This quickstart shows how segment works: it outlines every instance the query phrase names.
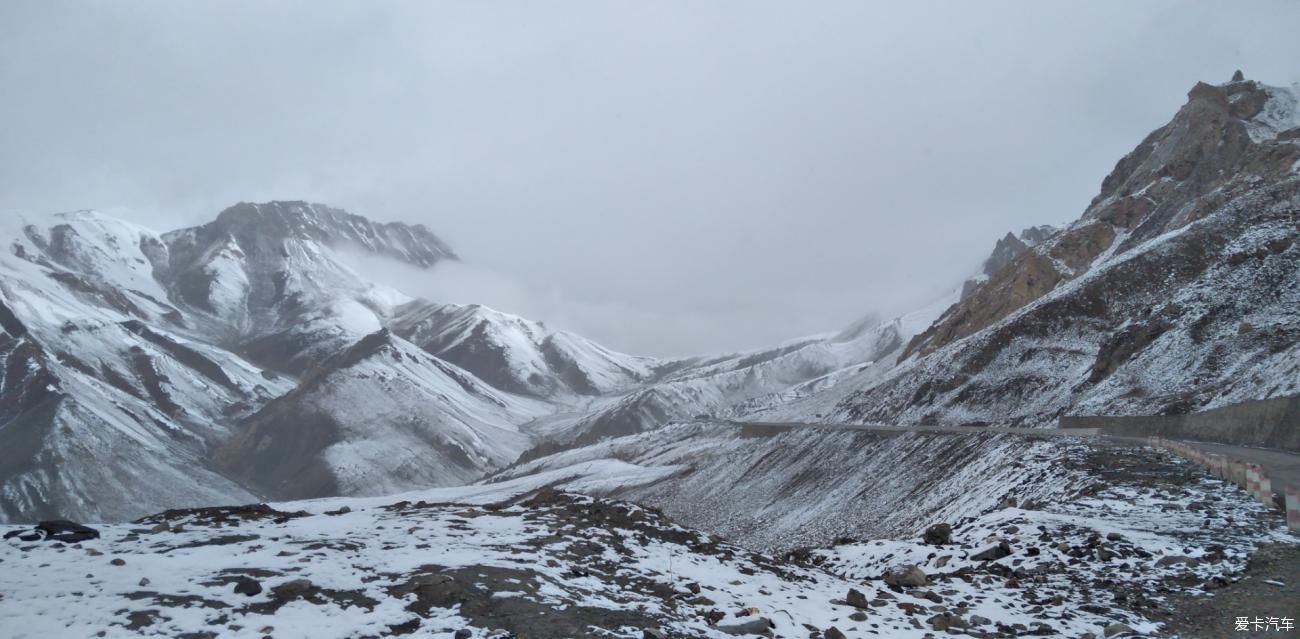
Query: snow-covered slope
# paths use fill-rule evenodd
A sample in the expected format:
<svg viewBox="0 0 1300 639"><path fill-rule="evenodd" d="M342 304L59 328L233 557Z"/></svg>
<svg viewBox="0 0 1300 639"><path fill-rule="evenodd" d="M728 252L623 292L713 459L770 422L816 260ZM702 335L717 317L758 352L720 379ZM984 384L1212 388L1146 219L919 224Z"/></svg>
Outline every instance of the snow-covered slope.
<svg viewBox="0 0 1300 639"><path fill-rule="evenodd" d="M44 225L11 220L0 257L0 357L4 366L0 397L0 518L17 519L63 515L113 517L204 500L247 499L251 494L208 468L204 460L208 444L227 435L223 420L289 389L286 382L265 378L257 367L223 350L193 339L185 328L185 314L168 302L151 269L162 245L156 233L88 212L53 217Z"/></svg>
<svg viewBox="0 0 1300 639"><path fill-rule="evenodd" d="M477 638L498 637L837 637L880 636L919 639L952 633L976 637L1150 635L1158 631L1172 597L1205 597L1201 584L1249 583L1247 559L1257 544L1288 539L1255 501L1223 483L1183 469L1147 449L1126 460L1105 459L1111 479L1103 490L1065 496L1041 509L996 507L956 522L947 538L925 542L914 535L767 555L681 525L653 508L553 490L551 485L644 484L648 475L630 464L607 461L547 472L497 484L422 491L385 498L341 499L164 512L131 524L103 526L99 538L70 544L10 539L0 543L6 578L0 582L0 611L7 637L94 636L366 637L397 636ZM1060 452L1074 456L1079 445L1067 445ZM1145 472L1114 476L1128 466Z"/></svg>
<svg viewBox="0 0 1300 639"><path fill-rule="evenodd" d="M703 421L674 425L544 457L497 472L490 480L511 479L611 460L666 473L664 478L649 485L623 486L616 483L586 486L592 494L612 495L660 508L682 523L718 534L752 548L773 551L830 543L841 536L880 538L907 535L936 520L954 522L996 506L1006 498L1044 500L1064 492L1074 479L1058 465L1061 447L1056 443L1006 435L915 434L793 428L746 427Z"/></svg>
<svg viewBox="0 0 1300 639"><path fill-rule="evenodd" d="M673 422L711 416L740 417L783 406L823 388L838 387L837 382L856 375L878 376L891 368L896 355L911 336L924 329L945 308L957 299L955 291L915 312L885 321L869 316L840 332L797 340L767 350L677 362L657 381L613 400L595 405L584 415L567 414L533 424L528 428L544 440L527 458L660 427Z"/></svg>
<svg viewBox="0 0 1300 639"><path fill-rule="evenodd" d="M231 206L210 224L164 234L91 212L6 220L0 230L0 375L0 520L57 517L116 519L192 503L248 501L255 494L372 494L420 486L467 482L514 459L530 440L516 426L562 407L496 390L464 370L385 332L398 307L413 301L397 291L365 280L341 262L334 249L345 246L426 267L455 255L423 227L376 223L319 205L277 202ZM283 453L315 471L290 487L261 481L267 449ZM577 341L556 350L560 363L581 359L594 380L611 383L609 369L596 369L610 355L597 345ZM210 463L213 450L242 451L237 443L252 439L264 446L243 459ZM293 418L290 408L317 416L313 423ZM383 334L383 345L367 337Z"/></svg>
<svg viewBox="0 0 1300 639"><path fill-rule="evenodd" d="M384 329L363 339L309 371L295 389L239 423L237 435L215 454L219 464L263 493L279 499L339 495L382 495L421 487L465 484L514 460L530 440L515 427L553 409L548 404L499 392L464 370L428 354Z"/></svg>
<svg viewBox="0 0 1300 639"><path fill-rule="evenodd" d="M478 305L442 304L421 300L399 307L390 326L394 332L442 359L459 365L495 387L506 391L546 398L568 395L606 395L631 388L650 379L659 364L656 360L617 353L570 332L552 330L540 323Z"/></svg>

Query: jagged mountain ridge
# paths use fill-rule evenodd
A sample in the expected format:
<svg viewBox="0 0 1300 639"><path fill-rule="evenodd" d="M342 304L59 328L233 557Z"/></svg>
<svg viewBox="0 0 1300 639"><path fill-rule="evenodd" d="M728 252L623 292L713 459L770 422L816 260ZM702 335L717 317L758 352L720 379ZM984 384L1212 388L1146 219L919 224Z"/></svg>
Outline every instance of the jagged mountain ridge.
<svg viewBox="0 0 1300 639"><path fill-rule="evenodd" d="M559 394L598 395L611 393L652 379L660 363L652 358L636 357L614 352L571 332L551 330L543 324L478 305L442 304L418 299L397 309L391 327L398 334L443 360L457 364L501 390L538 397L553 397Z"/></svg>
<svg viewBox="0 0 1300 639"><path fill-rule="evenodd" d="M0 517L9 520L62 517L107 521L183 504L241 502L279 493L316 495L335 490L356 494L464 482L512 460L529 442L517 426L555 409L539 400L498 391L464 370L386 332L399 307L414 302L408 295L364 280L337 258L337 247L368 251L424 267L456 255L424 227L374 223L329 207L295 202L232 206L207 225L163 234L89 211L7 223L0 261L0 370L0 437L7 443L0 457ZM298 447L297 468L313 468L315 485L281 486L222 455L212 463L213 451L239 451L238 442L269 432L268 451ZM590 368L610 367L618 355L575 338L566 344L564 365L586 371L585 351L602 355ZM350 411L398 386L408 394L387 405L389 420ZM329 427L307 436L284 406L326 416ZM407 438L400 453L378 454L380 440ZM285 442L288 432L303 434L301 442ZM439 409L426 419L418 415L432 405ZM412 471L413 456L429 467ZM405 362L384 355L404 354Z"/></svg>
<svg viewBox="0 0 1300 639"><path fill-rule="evenodd" d="M840 400L833 411L838 420L1048 425L1063 414L1188 412L1235 401L1296 393L1300 368L1300 248L1296 247L1297 167L1300 157L1300 119L1295 91L1237 79L1219 86L1198 84L1170 123L1154 132L1117 164L1080 220L1022 252L967 295L903 350L901 364L890 375Z"/></svg>

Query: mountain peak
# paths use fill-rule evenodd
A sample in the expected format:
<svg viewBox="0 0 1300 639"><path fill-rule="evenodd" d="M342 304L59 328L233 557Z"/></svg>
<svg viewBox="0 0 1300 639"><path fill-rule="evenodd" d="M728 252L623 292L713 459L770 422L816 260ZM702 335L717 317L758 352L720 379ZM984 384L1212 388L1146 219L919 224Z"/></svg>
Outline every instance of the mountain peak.
<svg viewBox="0 0 1300 639"><path fill-rule="evenodd" d="M453 250L422 224L408 224L399 222L377 223L365 217L321 204L301 201L272 201L264 203L241 202L222 211L214 222L201 228L242 239L256 235L261 238L315 240L331 246L351 245L426 269L445 259L458 259Z"/></svg>

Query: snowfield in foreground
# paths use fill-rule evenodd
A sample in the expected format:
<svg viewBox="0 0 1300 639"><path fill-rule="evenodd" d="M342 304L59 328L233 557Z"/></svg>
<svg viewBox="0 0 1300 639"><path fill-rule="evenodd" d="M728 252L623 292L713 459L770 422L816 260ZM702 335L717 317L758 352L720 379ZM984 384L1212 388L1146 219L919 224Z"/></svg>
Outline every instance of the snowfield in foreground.
<svg viewBox="0 0 1300 639"><path fill-rule="evenodd" d="M655 481L655 475L629 463L595 462L494 484L426 491L385 498L332 499L249 507L171 511L128 525L104 526L101 538L76 544L11 540L0 546L0 613L6 638L164 636L173 637L648 637L922 637L944 632L991 637L1053 632L1069 637L1100 636L1122 624L1140 633L1157 629L1153 616L1167 596L1224 587L1240 576L1250 552L1259 543L1294 541L1273 518L1239 492L1151 449L1065 444L1066 456L1096 482L1060 503L1005 505L919 539L856 542L768 557L677 525L655 510L555 490L549 485Z"/></svg>

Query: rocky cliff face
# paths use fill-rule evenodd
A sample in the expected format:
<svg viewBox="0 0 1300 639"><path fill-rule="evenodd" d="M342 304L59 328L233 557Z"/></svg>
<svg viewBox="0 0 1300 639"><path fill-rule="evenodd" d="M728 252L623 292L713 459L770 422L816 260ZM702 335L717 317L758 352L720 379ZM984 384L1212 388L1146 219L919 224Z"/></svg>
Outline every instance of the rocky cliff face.
<svg viewBox="0 0 1300 639"><path fill-rule="evenodd" d="M1079 221L1029 251L1022 241L1002 240L985 266L989 280L973 289L945 319L914 339L902 356L927 354L985 328L1085 272L1104 254L1122 253L1156 237L1200 219L1239 196L1294 173L1300 152L1296 97L1292 91L1243 80L1216 86L1200 83L1188 93L1188 101L1168 124L1153 132L1118 163L1102 183L1101 189Z"/></svg>
<svg viewBox="0 0 1300 639"><path fill-rule="evenodd" d="M1004 239L989 264L1018 252L903 350L899 368L888 378L841 401L836 414L849 419L913 421L1047 423L1062 413L1117 412L1184 412L1236 400L1296 392L1300 334L1300 250L1297 246L1297 164L1300 160L1300 126L1294 92L1243 80L1216 86L1198 83L1172 121L1146 137L1103 181L1101 191L1078 221L1030 248Z"/></svg>

